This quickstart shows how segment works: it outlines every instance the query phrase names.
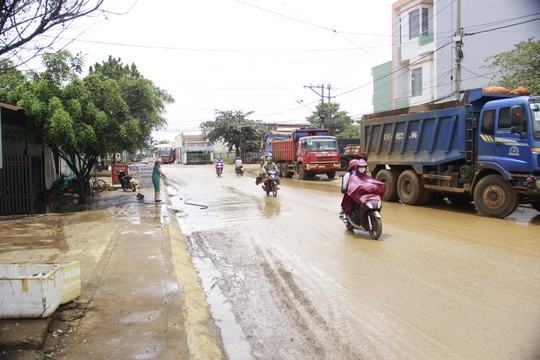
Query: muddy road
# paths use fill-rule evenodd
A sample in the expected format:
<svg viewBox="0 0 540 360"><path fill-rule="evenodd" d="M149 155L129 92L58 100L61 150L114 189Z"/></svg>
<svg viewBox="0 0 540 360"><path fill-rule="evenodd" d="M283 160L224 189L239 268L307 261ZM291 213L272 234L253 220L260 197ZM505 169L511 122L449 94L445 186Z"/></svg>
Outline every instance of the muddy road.
<svg viewBox="0 0 540 360"><path fill-rule="evenodd" d="M540 355L540 215L533 209L520 209L511 217L503 220L480 217L470 210L442 205L431 207L413 207L387 202L383 207L383 234L380 241L369 240L366 233L349 234L337 216L340 201L339 180L306 181L283 179L277 198L266 197L261 187L255 186L253 172L240 178L234 175L232 166L226 166L224 176L218 179L211 166L188 166L171 165L162 167L169 178L172 201L207 296L216 324L220 328L225 350L231 359L486 359L537 359ZM185 202L208 206L203 208Z"/></svg>

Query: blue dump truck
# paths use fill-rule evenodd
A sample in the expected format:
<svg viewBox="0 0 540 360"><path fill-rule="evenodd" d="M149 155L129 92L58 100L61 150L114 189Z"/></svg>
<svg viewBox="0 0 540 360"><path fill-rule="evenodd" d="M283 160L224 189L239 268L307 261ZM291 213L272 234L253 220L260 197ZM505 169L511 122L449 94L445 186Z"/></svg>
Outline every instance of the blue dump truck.
<svg viewBox="0 0 540 360"><path fill-rule="evenodd" d="M386 182L385 201L399 201L411 205L421 204L437 193L454 199L459 197L473 199L478 212L482 215L503 218L514 212L519 204L531 204L534 209L540 211L540 96L523 96L486 93L482 88L463 91L461 101L425 104L413 107L365 115L361 123L361 146L368 159L369 169L376 179Z"/></svg>

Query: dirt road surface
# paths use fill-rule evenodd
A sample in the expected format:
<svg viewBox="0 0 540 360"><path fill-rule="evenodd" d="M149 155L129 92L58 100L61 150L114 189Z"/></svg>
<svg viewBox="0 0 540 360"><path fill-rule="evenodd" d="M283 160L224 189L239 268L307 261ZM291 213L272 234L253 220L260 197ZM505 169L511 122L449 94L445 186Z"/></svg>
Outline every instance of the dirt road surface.
<svg viewBox="0 0 540 360"><path fill-rule="evenodd" d="M449 206L415 207L386 202L383 207L383 235L380 241L369 240L366 233L349 234L338 218L340 198L338 179L330 182L323 177L317 181L283 180L277 198L266 197L262 189L254 184L254 167L245 177L234 176L232 166L226 166L224 175L218 179L211 166L191 166L170 165L162 167L168 176L172 201L208 299L214 319L220 330L226 352L231 359L292 359L309 358L342 359L536 359L540 356L540 215L533 209L520 209L512 216L503 220L480 217L471 210Z"/></svg>

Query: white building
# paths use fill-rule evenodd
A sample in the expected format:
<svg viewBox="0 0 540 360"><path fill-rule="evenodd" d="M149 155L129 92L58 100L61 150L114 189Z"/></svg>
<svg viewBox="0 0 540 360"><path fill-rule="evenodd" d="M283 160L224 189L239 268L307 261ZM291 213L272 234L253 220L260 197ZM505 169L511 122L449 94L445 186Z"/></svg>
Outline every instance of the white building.
<svg viewBox="0 0 540 360"><path fill-rule="evenodd" d="M461 72L459 86L461 90L486 86L496 74L486 67L486 59L503 51L511 50L516 43L540 36L540 21L530 21L537 18L540 11L540 0L399 0L392 4L392 22L393 28L392 61L373 68L374 87L373 104L375 112L414 105L453 96L456 90L456 54L461 56ZM456 37L458 23L463 30L463 37ZM461 54L457 50L455 41L462 39Z"/></svg>

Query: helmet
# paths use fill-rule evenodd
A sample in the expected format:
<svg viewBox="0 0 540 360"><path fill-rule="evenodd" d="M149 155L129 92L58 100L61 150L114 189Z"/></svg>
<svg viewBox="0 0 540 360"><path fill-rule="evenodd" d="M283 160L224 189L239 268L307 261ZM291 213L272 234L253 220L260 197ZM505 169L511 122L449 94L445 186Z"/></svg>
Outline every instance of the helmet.
<svg viewBox="0 0 540 360"><path fill-rule="evenodd" d="M266 161L272 161L272 157L268 156L267 158L266 156Z"/></svg>
<svg viewBox="0 0 540 360"><path fill-rule="evenodd" d="M356 168L357 164L358 164L358 160L357 159L353 159L349 161L348 167L351 168Z"/></svg>
<svg viewBox="0 0 540 360"><path fill-rule="evenodd" d="M367 167L367 165L368 165L366 160L362 159L359 159L357 163L357 166L360 167Z"/></svg>

